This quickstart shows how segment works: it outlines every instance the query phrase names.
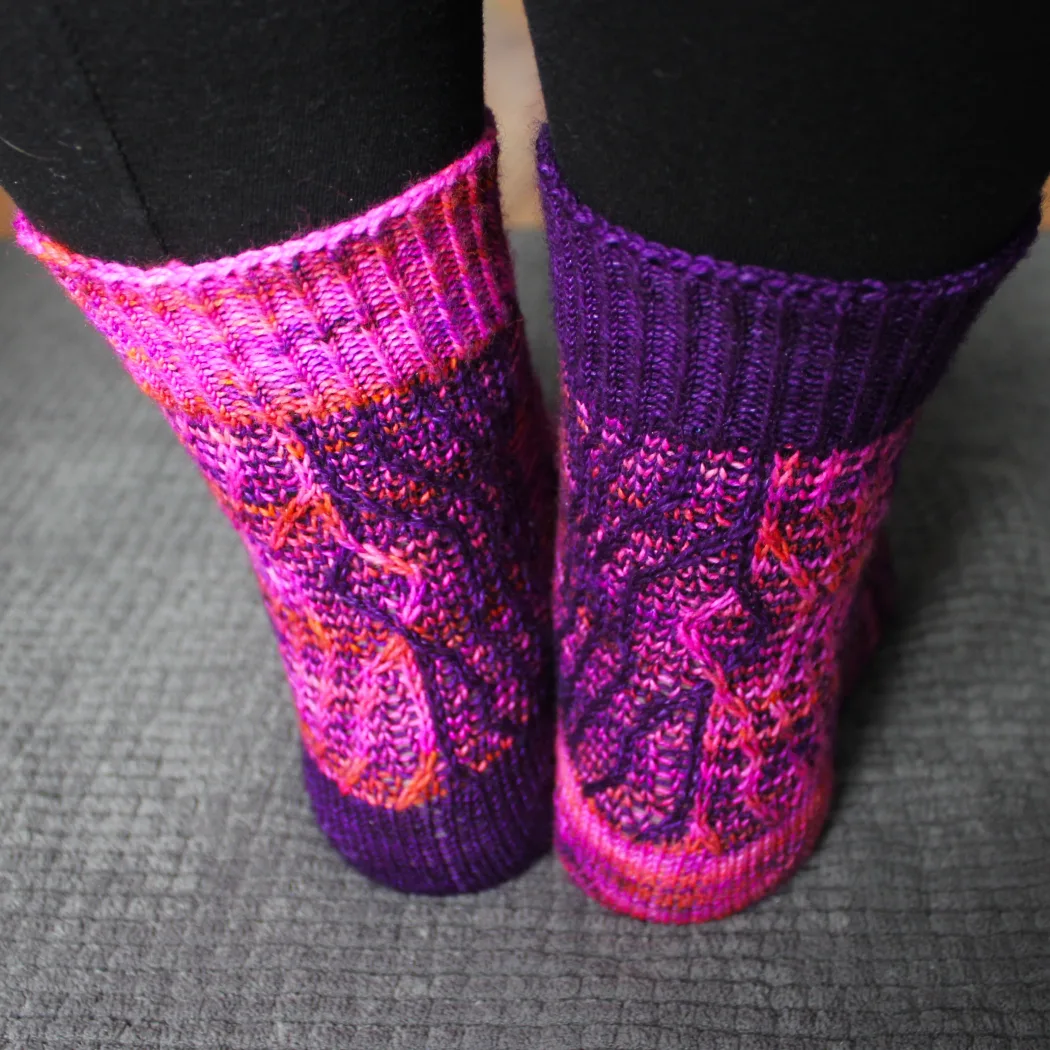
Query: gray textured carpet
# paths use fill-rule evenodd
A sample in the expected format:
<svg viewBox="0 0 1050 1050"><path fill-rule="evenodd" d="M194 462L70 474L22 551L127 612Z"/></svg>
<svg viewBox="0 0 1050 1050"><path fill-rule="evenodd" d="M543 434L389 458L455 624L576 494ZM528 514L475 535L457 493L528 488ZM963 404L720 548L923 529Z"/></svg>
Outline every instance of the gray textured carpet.
<svg viewBox="0 0 1050 1050"><path fill-rule="evenodd" d="M1050 243L1044 242L993 302L923 421L906 465L893 528L902 579L901 619L845 717L839 803L819 851L791 885L747 913L705 928L655 928L605 913L574 890L549 858L511 885L470 899L409 899L370 884L345 866L314 827L301 786L295 724L274 645L241 548L161 420L46 276L10 246L0 246L0 805L0 1047L353 1048L559 1050L840 1047L1011 1048L1050 1046L1050 274ZM538 349L549 365L554 348L544 317L543 247L528 238L518 244L523 294Z"/></svg>

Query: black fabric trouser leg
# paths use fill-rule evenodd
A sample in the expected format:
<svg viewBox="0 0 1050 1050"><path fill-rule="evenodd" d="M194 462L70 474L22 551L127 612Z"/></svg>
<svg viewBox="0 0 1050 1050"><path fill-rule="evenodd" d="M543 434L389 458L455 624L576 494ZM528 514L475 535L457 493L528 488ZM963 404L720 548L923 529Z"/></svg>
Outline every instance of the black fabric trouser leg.
<svg viewBox="0 0 1050 1050"><path fill-rule="evenodd" d="M1038 134L1039 109L1050 75L1035 34L1008 7L957 9L943 0L886 0L881 4L844 5L822 0L800 6L753 0L734 5L686 4L679 0L527 0L558 161L580 198L613 221L692 252L834 277L925 277L966 266L1001 246L1036 202L1050 163L1050 137ZM0 180L35 222L78 251L138 263L228 255L340 220L398 192L410 179L441 168L476 140L483 122L480 0L403 0L354 4L346 0L148 3L142 0L12 6L0 50Z"/></svg>
<svg viewBox="0 0 1050 1050"><path fill-rule="evenodd" d="M190 262L237 253L343 220L397 193L413 180L441 169L477 141L484 126L481 0L236 0L92 0L62 0L46 5L0 0L0 183L43 230L79 252L148 265L176 257Z"/></svg>
<svg viewBox="0 0 1050 1050"><path fill-rule="evenodd" d="M999 249L1036 205L1050 166L1050 136L1042 127L1050 77L1043 41L1017 4L953 4L945 0L883 0L863 3L817 0L793 4L770 0L687 3L682 0L525 0L557 156L564 177L583 202L616 224L691 253L835 278L924 278L968 266Z"/></svg>

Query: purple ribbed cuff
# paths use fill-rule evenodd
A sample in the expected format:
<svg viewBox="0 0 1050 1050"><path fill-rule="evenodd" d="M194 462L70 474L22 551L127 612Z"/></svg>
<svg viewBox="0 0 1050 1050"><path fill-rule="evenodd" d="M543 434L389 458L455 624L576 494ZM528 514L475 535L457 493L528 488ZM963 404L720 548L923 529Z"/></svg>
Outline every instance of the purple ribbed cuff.
<svg viewBox="0 0 1050 1050"><path fill-rule="evenodd" d="M341 793L337 784L321 771L307 749L303 752L304 782L320 826L337 850L354 866L369 877L400 891L438 895L481 891L517 875L551 848L553 755L550 721L539 718L518 746L496 759L484 777L453 777L445 794L418 806L400 811L372 805Z"/></svg>
<svg viewBox="0 0 1050 1050"><path fill-rule="evenodd" d="M604 220L578 201L558 173L548 129L543 128L536 148L550 250L554 309L567 391L601 417L612 417L636 433L688 434L702 448L745 448L761 453L788 446L819 454L836 449L861 447L892 431L915 412L942 375L960 339L997 285L1028 249L1037 229L1035 216L999 255L966 271L931 280L908 282L834 281L717 261L658 245Z"/></svg>

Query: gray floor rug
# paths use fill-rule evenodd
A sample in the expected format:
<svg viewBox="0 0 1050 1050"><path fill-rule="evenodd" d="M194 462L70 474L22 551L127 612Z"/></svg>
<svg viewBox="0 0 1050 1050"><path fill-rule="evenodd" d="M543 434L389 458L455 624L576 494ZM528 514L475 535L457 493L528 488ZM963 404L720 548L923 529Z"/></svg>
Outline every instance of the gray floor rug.
<svg viewBox="0 0 1050 1050"><path fill-rule="evenodd" d="M1050 255L1045 239L992 302L922 421L905 467L892 528L902 587L899 620L844 718L838 803L819 850L791 885L746 913L704 928L654 928L604 912L574 889L549 857L511 885L468 899L411 899L375 886L347 868L314 827L302 788L294 717L271 634L240 545L157 413L45 274L10 245L0 246L0 1047L19 1048L361 1048L365 1050L634 1050L869 1047L929 1050L1050 1047ZM516 241L521 288L537 357L551 378L555 349L545 311L545 261L538 237Z"/></svg>

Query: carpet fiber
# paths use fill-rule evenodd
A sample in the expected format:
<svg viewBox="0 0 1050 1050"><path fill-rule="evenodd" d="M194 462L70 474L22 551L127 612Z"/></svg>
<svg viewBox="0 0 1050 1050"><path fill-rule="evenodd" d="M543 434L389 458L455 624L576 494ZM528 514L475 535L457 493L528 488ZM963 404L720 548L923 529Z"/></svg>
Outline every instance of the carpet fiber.
<svg viewBox="0 0 1050 1050"><path fill-rule="evenodd" d="M242 548L163 421L48 277L11 245L0 245L0 984L0 1047L89 1049L114 1047L411 1050L752 1050L803 1048L1037 1048L1050 1042L1050 254L1046 238L991 303L922 421L907 457L891 530L901 579L899 617L864 684L844 709L837 806L817 853L789 886L742 915L703 928L657 928L605 913L571 886L550 857L508 886L475 897L412 899L375 886L345 866L314 825L303 790L295 721L274 642ZM541 370L554 377L542 241L526 234L515 241L522 297Z"/></svg>

